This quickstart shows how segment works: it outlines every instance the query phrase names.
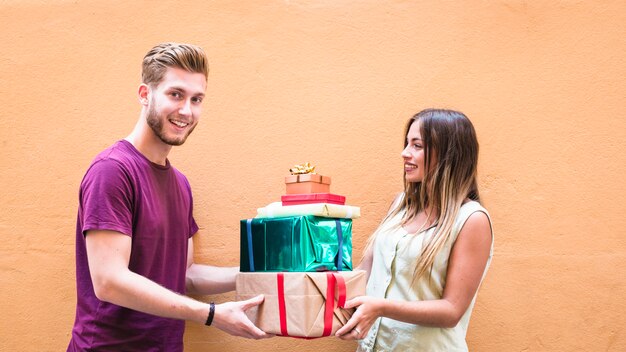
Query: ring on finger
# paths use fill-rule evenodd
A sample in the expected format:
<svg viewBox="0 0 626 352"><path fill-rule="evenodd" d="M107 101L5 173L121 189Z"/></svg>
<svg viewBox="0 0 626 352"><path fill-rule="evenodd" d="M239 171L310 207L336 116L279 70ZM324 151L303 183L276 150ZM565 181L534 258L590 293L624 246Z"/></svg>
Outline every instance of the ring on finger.
<svg viewBox="0 0 626 352"><path fill-rule="evenodd" d="M353 331L354 331L358 334L356 335L360 335L361 333L359 329L355 327L354 326Z"/></svg>

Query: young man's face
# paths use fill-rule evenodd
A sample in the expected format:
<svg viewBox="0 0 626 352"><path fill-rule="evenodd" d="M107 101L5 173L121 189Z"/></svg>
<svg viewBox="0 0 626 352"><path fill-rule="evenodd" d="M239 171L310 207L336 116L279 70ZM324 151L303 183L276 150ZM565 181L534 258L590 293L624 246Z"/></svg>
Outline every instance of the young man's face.
<svg viewBox="0 0 626 352"><path fill-rule="evenodd" d="M168 68L161 82L155 87L149 88L147 123L158 138L167 145L182 145L198 123L201 113L202 102L206 88L206 77L201 73L194 73L178 68Z"/></svg>

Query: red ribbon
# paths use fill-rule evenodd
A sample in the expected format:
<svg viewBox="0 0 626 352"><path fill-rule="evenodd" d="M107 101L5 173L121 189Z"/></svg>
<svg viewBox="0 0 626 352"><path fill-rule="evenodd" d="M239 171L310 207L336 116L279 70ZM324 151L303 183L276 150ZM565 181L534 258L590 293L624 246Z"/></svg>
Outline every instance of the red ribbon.
<svg viewBox="0 0 626 352"><path fill-rule="evenodd" d="M338 291L338 295L337 306L340 308L344 308L346 300L346 287L345 280L343 276L337 274L333 274L333 275L337 281Z"/></svg>
<svg viewBox="0 0 626 352"><path fill-rule="evenodd" d="M323 332L322 337L329 336L332 330L332 324L334 307L335 289L336 281L334 275L331 273L327 273L327 282L326 299L324 319L324 328Z"/></svg>
<svg viewBox="0 0 626 352"><path fill-rule="evenodd" d="M345 279L340 275L334 273L328 272L326 276L327 278L327 286L324 319L324 329L321 337L331 336L334 311L335 293L335 287L337 286L338 295L337 302L338 307L343 308L346 300L346 290ZM278 301L281 336L289 336L287 326L287 318L284 289L284 273L278 273L277 277ZM317 337L300 337L306 339L311 339Z"/></svg>
<svg viewBox="0 0 626 352"><path fill-rule="evenodd" d="M283 273L278 273L277 276L278 299L279 307L280 324L281 334L288 337L287 328L286 315L286 311L284 295L284 277Z"/></svg>

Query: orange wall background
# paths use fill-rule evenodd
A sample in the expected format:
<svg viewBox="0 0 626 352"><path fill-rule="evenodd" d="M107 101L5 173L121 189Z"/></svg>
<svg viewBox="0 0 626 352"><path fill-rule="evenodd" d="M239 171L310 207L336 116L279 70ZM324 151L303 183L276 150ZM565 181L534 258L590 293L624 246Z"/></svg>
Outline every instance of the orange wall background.
<svg viewBox="0 0 626 352"><path fill-rule="evenodd" d="M278 200L284 189L282 178L293 164L308 161L316 164L320 173L333 177L332 191L346 196L349 204L360 206L363 216L354 222L354 259L360 259L365 242L380 220L394 194L401 189L403 125L411 115L428 106L460 109L474 121L481 145L479 179L485 206L490 210L495 226L495 258L479 295L467 338L473 351L626 351L626 191L624 179L626 160L626 3L622 1L335 1L39 1L3 1L0 5L0 137L1 187L0 218L0 351L60 351L66 347L75 313L74 243L78 185L89 163L99 151L130 133L140 110L136 97L142 57L154 44L164 41L192 42L205 48L210 58L210 77L202 121L185 145L174 149L169 160L189 177L195 196L195 216L202 229L195 239L196 261L217 265L238 265L239 220L255 215L256 208ZM308 341L278 338L257 342L231 337L217 330L189 323L185 337L186 351L353 351L356 344L331 338ZM234 294L199 299L224 301L234 299Z"/></svg>

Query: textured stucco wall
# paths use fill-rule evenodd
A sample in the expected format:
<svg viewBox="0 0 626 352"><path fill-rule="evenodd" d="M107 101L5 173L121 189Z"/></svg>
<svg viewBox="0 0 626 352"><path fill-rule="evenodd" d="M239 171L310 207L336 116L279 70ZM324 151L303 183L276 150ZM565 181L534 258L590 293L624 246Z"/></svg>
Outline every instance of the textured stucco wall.
<svg viewBox="0 0 626 352"><path fill-rule="evenodd" d="M424 107L448 107L464 111L475 123L481 144L479 175L485 205L491 212L495 227L495 259L479 294L467 340L474 351L626 351L626 220L625 181L626 4L622 1L464 1L184 1L1 1L0 2L0 163L0 239L0 351L64 350L74 317L74 232L78 185L93 155L131 131L139 112L136 96L141 58L152 45L167 40L197 43L210 55L211 69L203 120L185 145L172 151L171 162L188 175L195 193L196 217L202 229L195 240L197 261L223 265L238 264L238 220L254 215L255 208L277 200L283 191L282 178L293 163L312 161L320 172L333 177L332 191L347 196L349 204L361 206L363 217L354 223L355 260L359 259L365 242L400 186L402 165L399 157L404 121ZM186 351L320 351L352 351L355 344L330 338L311 341L277 338L256 343L231 337L213 329L189 323L185 339ZM233 294L200 299L232 300Z"/></svg>

